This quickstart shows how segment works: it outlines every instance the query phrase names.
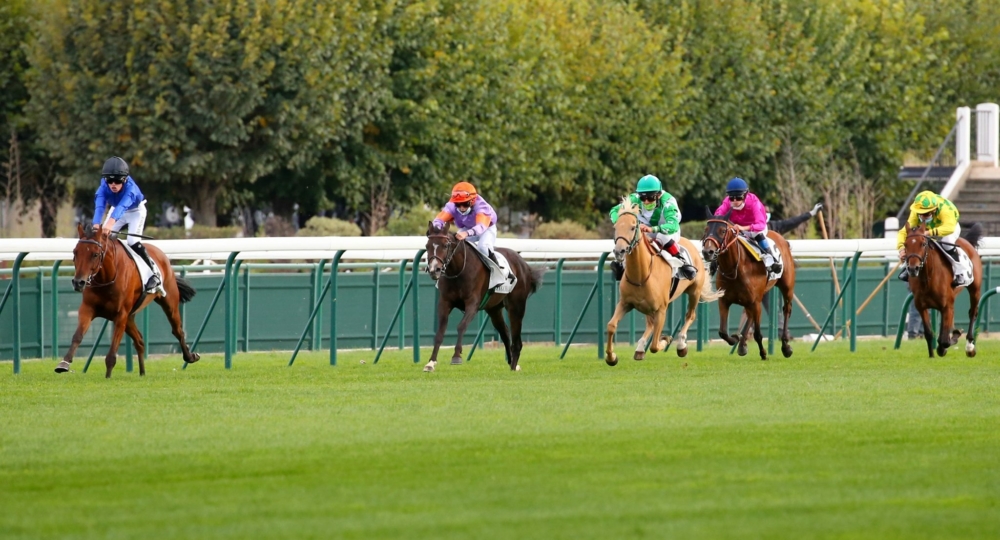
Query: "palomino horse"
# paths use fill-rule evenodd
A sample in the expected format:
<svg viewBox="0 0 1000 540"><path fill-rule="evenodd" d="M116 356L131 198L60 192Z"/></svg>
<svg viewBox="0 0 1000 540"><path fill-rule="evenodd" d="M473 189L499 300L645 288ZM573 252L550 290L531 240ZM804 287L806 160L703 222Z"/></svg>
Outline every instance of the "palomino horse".
<svg viewBox="0 0 1000 540"><path fill-rule="evenodd" d="M966 355L973 358L976 354L974 326L980 298L982 282L982 263L976 248L982 235L982 227L977 222L964 236L956 241L955 245L964 250L971 260L973 267L973 282L965 287L952 287L954 273L945 253L940 248L931 248L931 241L923 224L914 229L906 225L906 239L904 244L906 269L915 307L921 315L929 356L934 357L933 339L934 335L929 318L929 309L937 309L942 315L938 338L937 354L944 357L949 347L957 342L962 330L953 329L955 300L962 288L967 288L970 296L969 326L966 337Z"/></svg>
<svg viewBox="0 0 1000 540"><path fill-rule="evenodd" d="M431 357L423 371L434 371L451 310L458 308L465 313L457 328L457 340L451 364L462 364L462 340L467 327L481 308L486 311L504 343L507 361L511 370L520 370L518 363L522 347L521 330L528 297L541 286L545 268L532 268L514 251L504 248L495 249L505 256L518 282L508 294L492 293L487 299L490 270L466 240L456 240L454 233L448 233L447 225L440 230L429 222L426 247L427 261L427 271L432 279L437 282L440 295L437 312L438 324ZM506 307L510 320L510 331L502 315Z"/></svg>
<svg viewBox="0 0 1000 540"><path fill-rule="evenodd" d="M683 295L687 296L688 302L685 321L678 335L676 348L678 356L685 357L687 353L686 332L694 321L699 301L712 301L718 299L723 293L713 291L702 261L693 244L685 238L680 238L680 243L688 252L698 272L694 280L680 280L675 291L671 291L673 272L672 268L659 254L647 236L639 231L638 208L625 196L615 227L615 243L614 254L616 261L625 263L625 272L619 287L620 295L615 311L607 326L606 364L613 366L619 361L612 347L618 323L625 314L634 309L646 315L646 329L635 350L634 359L641 360L645 357L646 344L650 343L650 350L654 353L664 349L670 342L661 335L669 303Z"/></svg>
<svg viewBox="0 0 1000 540"><path fill-rule="evenodd" d="M776 245L782 254L783 274L777 281L769 280L767 271L762 263L754 259L738 239L739 233L734 224L728 221L728 215L717 219L709 219L702 242L704 259L718 263L715 287L726 292L719 301L720 323L719 335L731 346L739 342L738 355L747 355L747 337L749 326L737 335L729 335L728 330L728 314L730 306L734 304L743 306L754 332L754 338L759 347L761 359L766 360L767 356L760 327L763 295L776 284L783 297L783 321L781 333L782 353L786 358L792 355L788 325L791 313L796 271L787 241L779 233L768 231L768 236Z"/></svg>
<svg viewBox="0 0 1000 540"><path fill-rule="evenodd" d="M145 345L134 319L135 314L155 300L162 308L180 345L185 362L191 363L199 361L199 355L191 352L186 344L180 316L179 304L190 300L196 294L192 286L184 280L176 277L166 256L155 246L146 244L147 253L155 262L161 271L166 296L147 294L135 263L122 244L115 238L115 234L105 235L79 225L78 230L80 240L74 250L75 275L72 281L74 290L84 293L78 313L78 325L67 353L55 369L58 374L69 371L74 354L95 317L106 318L115 324L109 351L105 357L106 377L110 377L116 363L117 351L124 333L128 333L136 347L140 375L145 375L144 357Z"/></svg>

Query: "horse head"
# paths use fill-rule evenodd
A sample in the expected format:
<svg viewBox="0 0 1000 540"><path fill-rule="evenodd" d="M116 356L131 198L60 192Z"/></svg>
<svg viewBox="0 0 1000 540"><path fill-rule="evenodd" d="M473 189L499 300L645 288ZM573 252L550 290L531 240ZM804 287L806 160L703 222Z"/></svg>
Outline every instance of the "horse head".
<svg viewBox="0 0 1000 540"><path fill-rule="evenodd" d="M75 270L75 274L72 280L72 284L75 291L80 292L85 287L91 284L95 276L100 272L103 267L110 235L106 235L91 227L85 227L79 223L78 228L79 241L73 251L73 258Z"/></svg>
<svg viewBox="0 0 1000 540"><path fill-rule="evenodd" d="M627 196L622 198L618 218L614 225L615 243L613 252L615 261L622 262L627 254L631 252L639 242L640 238L638 215L639 208Z"/></svg>
<svg viewBox="0 0 1000 540"><path fill-rule="evenodd" d="M427 259L427 265L426 270L432 279L436 281L443 275L446 268L454 255L459 242L455 239L454 235L448 231L449 226L446 222L443 227L437 228L432 221L428 223L427 238L427 242L425 248Z"/></svg>
<svg viewBox="0 0 1000 540"><path fill-rule="evenodd" d="M715 216L707 221L706 228L702 238L702 255L704 260L712 262L716 261L720 253L726 250L731 243L735 240L736 234L730 221L731 211L722 216Z"/></svg>
<svg viewBox="0 0 1000 540"><path fill-rule="evenodd" d="M911 228L908 223L905 226L906 237L903 248L904 252L904 263L906 267L907 274L911 277L917 277L924 266L925 266L930 244L926 228L922 222L915 228Z"/></svg>

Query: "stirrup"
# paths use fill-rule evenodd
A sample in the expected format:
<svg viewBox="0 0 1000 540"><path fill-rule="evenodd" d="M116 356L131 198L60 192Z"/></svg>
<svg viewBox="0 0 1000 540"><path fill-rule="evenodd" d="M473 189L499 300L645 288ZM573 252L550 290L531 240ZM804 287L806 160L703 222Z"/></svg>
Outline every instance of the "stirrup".
<svg viewBox="0 0 1000 540"><path fill-rule="evenodd" d="M697 275L697 268L689 264L685 264L680 267L678 272L683 279L688 280L694 280Z"/></svg>
<svg viewBox="0 0 1000 540"><path fill-rule="evenodd" d="M154 272L147 281L145 285L146 292L152 292L156 290L161 284L158 276Z"/></svg>

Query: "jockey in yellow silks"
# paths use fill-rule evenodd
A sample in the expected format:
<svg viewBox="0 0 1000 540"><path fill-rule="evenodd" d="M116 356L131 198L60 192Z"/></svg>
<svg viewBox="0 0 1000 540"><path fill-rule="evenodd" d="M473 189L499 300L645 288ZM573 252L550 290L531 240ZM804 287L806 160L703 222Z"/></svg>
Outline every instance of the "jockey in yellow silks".
<svg viewBox="0 0 1000 540"><path fill-rule="evenodd" d="M910 213L907 222L910 229L914 229L923 224L931 237L940 242L945 250L952 258L953 268L960 258L955 243L960 236L959 211L951 201L930 191L923 191L917 195L910 208ZM898 232L897 241L897 246L901 260L905 261L905 254L904 245L908 230L903 226ZM901 278L906 280L905 268Z"/></svg>

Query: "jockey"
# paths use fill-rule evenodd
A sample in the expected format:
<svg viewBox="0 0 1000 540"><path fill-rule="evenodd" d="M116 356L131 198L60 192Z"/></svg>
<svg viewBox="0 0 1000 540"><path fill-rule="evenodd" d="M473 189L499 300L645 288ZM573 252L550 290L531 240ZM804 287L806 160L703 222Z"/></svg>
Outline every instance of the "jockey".
<svg viewBox="0 0 1000 540"><path fill-rule="evenodd" d="M121 157L111 157L103 165L101 176L101 183L95 194L95 212L93 223L94 231L101 230L106 234L119 231L127 225L130 234L139 235L143 232L146 216L146 201L135 180L130 177L128 164ZM146 263L154 273L145 284L146 292L153 293L161 283L148 254L137 236L128 236L126 242ZM105 210L109 204L110 209L106 218L104 218Z"/></svg>
<svg viewBox="0 0 1000 540"><path fill-rule="evenodd" d="M767 212L762 202L753 194L749 193L748 185L743 179L736 177L728 182L726 188L727 197L714 213L717 217L731 212L729 219L744 235L754 239L764 251L763 259L765 266L775 273L780 273L782 269L781 264L777 260L776 246L767 236L768 231L766 218Z"/></svg>
<svg viewBox="0 0 1000 540"><path fill-rule="evenodd" d="M929 235L941 243L941 247L953 258L953 266L959 261L959 254L955 243L960 236L959 212L951 201L930 191L923 191L917 195L910 208L910 214L907 222L911 230L923 223ZM899 229L897 240L897 246L901 260L905 263L905 253L904 246L907 234L906 227ZM899 277L905 281L908 276L905 270Z"/></svg>
<svg viewBox="0 0 1000 540"><path fill-rule="evenodd" d="M477 194L476 188L469 182L459 182L453 187L451 197L449 201L433 221L435 227L443 229L448 222L454 222L457 228L456 239L460 241L464 239L474 243L477 250L499 267L499 263L494 253L494 248L497 236L497 215L495 210L487 201Z"/></svg>
<svg viewBox="0 0 1000 540"><path fill-rule="evenodd" d="M640 208L638 219L641 231L653 235L668 253L682 262L679 273L683 279L694 280L698 270L681 256L677 243L680 238L680 224L681 214L675 198L671 194L664 190L661 181L654 175L645 175L638 181L635 192L629 195L631 202ZM612 270L617 280L624 270L620 263L612 260ZM621 207L620 203L611 209L610 217L613 224L617 221Z"/></svg>

